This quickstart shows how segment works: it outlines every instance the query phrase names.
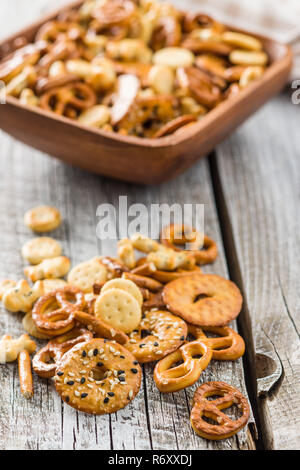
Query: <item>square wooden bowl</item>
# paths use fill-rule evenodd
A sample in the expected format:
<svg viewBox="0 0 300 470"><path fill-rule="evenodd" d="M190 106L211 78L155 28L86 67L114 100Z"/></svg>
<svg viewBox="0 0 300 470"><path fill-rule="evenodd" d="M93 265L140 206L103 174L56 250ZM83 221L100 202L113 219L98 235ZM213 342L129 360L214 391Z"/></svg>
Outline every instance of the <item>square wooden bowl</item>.
<svg viewBox="0 0 300 470"><path fill-rule="evenodd" d="M267 101L281 90L287 82L292 64L292 54L289 47L270 39L259 36L270 59L271 64L262 77L251 84L234 97L222 103L206 115L196 124L187 128L185 132L157 139L150 139L126 136L86 127L76 122L35 107L22 105L17 98L7 96L6 104L0 105L0 127L6 132L25 143L41 151L49 154L65 162L93 172L126 181L143 184L157 184L175 177L192 165L197 160L210 152L248 117ZM77 1L44 18L0 43L0 48L12 44L15 38L23 35L31 42L42 24L53 19L62 11L79 6L83 1Z"/></svg>

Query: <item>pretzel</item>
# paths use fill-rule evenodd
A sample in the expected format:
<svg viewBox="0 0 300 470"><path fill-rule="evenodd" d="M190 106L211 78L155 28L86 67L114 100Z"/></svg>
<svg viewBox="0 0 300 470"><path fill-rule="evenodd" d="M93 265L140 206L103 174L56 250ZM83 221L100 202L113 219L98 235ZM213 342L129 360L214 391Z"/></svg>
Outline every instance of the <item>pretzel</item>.
<svg viewBox="0 0 300 470"><path fill-rule="evenodd" d="M102 257L101 262L113 276L114 277L121 277L123 273L125 273L129 272L129 269L124 264L113 258L109 257Z"/></svg>
<svg viewBox="0 0 300 470"><path fill-rule="evenodd" d="M180 251L182 248L177 245L189 243L191 248L189 252L195 259L197 264L201 265L211 263L217 258L217 245L212 239L205 235L204 234L203 250L200 249L201 245L201 235L194 229L186 225L174 224L165 227L160 234L160 239L162 244L176 251Z"/></svg>
<svg viewBox="0 0 300 470"><path fill-rule="evenodd" d="M18 366L20 385L22 395L27 399L33 398L34 393L33 386L33 382L31 366L31 362L30 355L26 349L19 353L18 360Z"/></svg>
<svg viewBox="0 0 300 470"><path fill-rule="evenodd" d="M51 337L49 335L41 333L37 328L32 318L32 311L28 311L22 320L22 325L25 331L29 334L35 338L45 340L49 340Z"/></svg>
<svg viewBox="0 0 300 470"><path fill-rule="evenodd" d="M54 339L49 341L47 345L38 351L33 358L33 369L38 376L45 378L50 378L54 376L56 372L58 362L60 361L64 354L77 344L83 342L93 339L93 335L88 329L75 327L68 332Z"/></svg>
<svg viewBox="0 0 300 470"><path fill-rule="evenodd" d="M232 329L226 326L224 327L204 327L200 328L193 325L188 325L188 329L190 334L201 341L209 346L212 350L212 358L216 360L226 361L227 360L236 360L241 357L242 357L245 351L245 344L243 338L236 332ZM208 332L219 335L221 337L207 337L205 332Z"/></svg>
<svg viewBox="0 0 300 470"><path fill-rule="evenodd" d="M55 378L55 386L63 401L77 410L98 415L116 412L120 409L124 408L136 395L140 389L141 379L141 369L134 357L130 352L119 344L106 341L102 339L94 339L87 342L78 344L65 354L58 365L57 372Z"/></svg>
<svg viewBox="0 0 300 470"><path fill-rule="evenodd" d="M238 316L242 306L242 297L238 288L234 283L219 276L210 274L191 274L175 280L169 283L164 287L163 294L163 299L168 309L188 322L198 326L224 326Z"/></svg>
<svg viewBox="0 0 300 470"><path fill-rule="evenodd" d="M62 87L74 82L78 81L78 77L74 74L69 73L65 73L65 74L57 76L51 77L41 77L37 82L35 88L37 94L40 95L45 93L54 88L54 89Z"/></svg>
<svg viewBox="0 0 300 470"><path fill-rule="evenodd" d="M186 32L190 32L200 27L203 28L211 28L218 29L216 28L223 30L224 28L212 18L209 16L204 14L191 12L187 12L189 13L185 13L183 20L183 30Z"/></svg>
<svg viewBox="0 0 300 470"><path fill-rule="evenodd" d="M192 409L190 419L191 425L196 433L205 439L214 440L219 440L231 437L245 426L250 416L250 408L247 399L243 396L241 392L232 386L223 382L209 382L201 385L196 391L194 395L194 405ZM242 412L242 416L234 420L230 419L226 414L220 410L230 408L235 403ZM211 424L202 418L208 418L216 422L216 424ZM209 401L207 398L216 395L220 397Z"/></svg>
<svg viewBox="0 0 300 470"><path fill-rule="evenodd" d="M36 41L44 41L52 43L56 42L59 37L63 33L67 33L67 35L70 39L75 40L81 37L84 33L82 29L79 24L73 22L61 21L54 20L56 21L50 21L41 26L36 35Z"/></svg>
<svg viewBox="0 0 300 470"><path fill-rule="evenodd" d="M166 124L155 133L153 137L158 138L169 135L175 132L179 129L188 124L197 121L196 116L194 115L184 115L176 118Z"/></svg>
<svg viewBox="0 0 300 470"><path fill-rule="evenodd" d="M196 100L196 101L210 109L216 106L220 101L221 97L221 93L219 88L215 85L212 82L203 72L195 67L186 67L184 68L179 68L177 71L177 76L179 81L182 88L186 88L190 91L192 95Z"/></svg>
<svg viewBox="0 0 300 470"><path fill-rule="evenodd" d="M178 46L181 40L182 35L180 25L178 19L172 16L167 16L159 19L153 32L150 43L152 48L156 51L162 48L169 47Z"/></svg>
<svg viewBox="0 0 300 470"><path fill-rule="evenodd" d="M103 3L101 6L95 8L92 12L92 17L98 20L99 23L104 27L109 27L114 25L118 25L124 23L128 23L134 14L136 9L134 2L129 0L111 0L108 2Z"/></svg>
<svg viewBox="0 0 300 470"><path fill-rule="evenodd" d="M165 304L162 297L162 293L161 291L159 292L149 292L149 297L144 301L143 306L143 311L145 312L149 310L154 309L164 310L165 308Z"/></svg>
<svg viewBox="0 0 300 470"><path fill-rule="evenodd" d="M138 287L142 288L147 289L152 292L158 292L162 290L163 286L161 283L149 277L131 273L127 272L126 272L121 276L125 279L127 279L133 281Z"/></svg>
<svg viewBox="0 0 300 470"><path fill-rule="evenodd" d="M5 83L9 83L11 79L18 75L27 66L36 64L39 59L41 55L42 50L44 50L47 44L43 42L37 42L39 43L31 44L27 45L17 50L9 56L8 55L0 65L0 80L4 81Z"/></svg>
<svg viewBox="0 0 300 470"><path fill-rule="evenodd" d="M232 51L233 47L229 45L224 43L211 40L202 40L197 38L187 37L181 44L181 46L190 50L196 54L209 53L227 57Z"/></svg>
<svg viewBox="0 0 300 470"><path fill-rule="evenodd" d="M156 270L152 275L153 278L163 284L166 284L174 280L182 277L183 276L196 272L196 273L200 273L202 272L200 267L198 266L194 266L193 268L188 270L180 268L175 269L177 270L171 271L166 271Z"/></svg>
<svg viewBox="0 0 300 470"><path fill-rule="evenodd" d="M187 327L184 321L168 312L156 310L146 312L137 330L135 330L130 334L130 338L125 347L130 350L140 363L145 363L159 360L180 347L187 335ZM147 336L143 338L143 332L145 332Z"/></svg>
<svg viewBox="0 0 300 470"><path fill-rule="evenodd" d="M23 334L18 338L14 339L9 335L4 335L0 340L0 364L4 364L6 363L15 361L21 351L26 350L31 354L36 351L36 344L27 334Z"/></svg>
<svg viewBox="0 0 300 470"><path fill-rule="evenodd" d="M53 111L60 115L64 115L68 107L74 108L77 111L81 111L89 108L95 105L97 99L95 94L91 87L86 84L79 82L75 82L65 86L52 89L41 96L41 107L48 111Z"/></svg>
<svg viewBox="0 0 300 470"><path fill-rule="evenodd" d="M137 275L146 276L150 276L150 277L157 271L155 266L154 263L150 263L146 262L139 265L135 268L131 270L131 273ZM146 258L145 261L147 261Z"/></svg>
<svg viewBox="0 0 300 470"><path fill-rule="evenodd" d="M65 288L59 289L40 298L35 304L32 313L33 320L39 331L50 336L56 336L64 334L73 329L75 324L74 315L77 310L82 310L85 306L85 302L84 293L80 290L72 286L66 286ZM68 299L75 299L74 303L69 302ZM52 306L54 310L49 311Z"/></svg>
<svg viewBox="0 0 300 470"><path fill-rule="evenodd" d="M120 330L113 328L109 325L104 322L100 319L96 317L81 311L75 311L74 318L80 323L84 325L97 336L109 339L109 340L113 340L120 344L124 344L129 340L126 334Z"/></svg>
<svg viewBox="0 0 300 470"><path fill-rule="evenodd" d="M37 69L41 75L47 75L52 64L58 61L78 57L78 49L76 45L72 41L68 40L69 41L60 41L54 44L50 47L48 47L49 52L42 57L39 61L37 65Z"/></svg>
<svg viewBox="0 0 300 470"><path fill-rule="evenodd" d="M202 372L208 365L212 357L212 349L204 342L197 340L185 344L177 350L160 360L156 365L154 371L154 379L158 389L164 393L169 393L181 390L194 384L199 378ZM174 365L182 360L184 362L177 366ZM201 358L193 358L197 355L201 355Z"/></svg>

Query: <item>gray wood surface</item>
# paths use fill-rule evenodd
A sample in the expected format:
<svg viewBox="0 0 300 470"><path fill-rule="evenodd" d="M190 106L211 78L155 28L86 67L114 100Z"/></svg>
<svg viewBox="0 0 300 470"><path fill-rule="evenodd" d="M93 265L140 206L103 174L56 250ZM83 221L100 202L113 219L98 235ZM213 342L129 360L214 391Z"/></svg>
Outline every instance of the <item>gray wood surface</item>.
<svg viewBox="0 0 300 470"><path fill-rule="evenodd" d="M257 350L275 356L283 366L284 376L269 396L258 400L266 446L273 448L296 448L299 444L296 417L299 412L299 394L297 390L299 355L299 311L297 253L299 258L299 225L297 230L297 180L299 184L299 164L297 157L296 107L291 108L285 95L271 103L247 123L217 150L216 167L232 226L233 242L237 252L245 293L253 325ZM140 202L148 206L152 203L205 203L205 231L218 242L220 253L217 263L204 269L227 277L232 261L229 250L223 250L223 240L226 230L218 216L219 195L214 188L209 161L204 159L175 181L156 187L139 187L113 181L72 168L17 142L0 131L0 149L2 176L0 180L0 221L1 225L0 278L21 279L24 265L19 249L32 235L23 224L23 213L29 208L41 203L47 203L57 206L63 214L64 224L52 235L63 243L65 254L71 257L73 265L100 253L115 254L115 244L97 240L95 231L97 222L96 207L106 201L117 205L119 195L128 195L128 203ZM0 367L0 449L253 449L253 417L248 427L233 438L217 443L208 442L195 435L189 424L190 403L195 386L175 394L161 395L156 388L152 376L153 366L144 366L142 387L138 397L125 409L111 416L94 417L77 412L62 403L51 382L35 377L35 398L27 402L20 395L16 364L9 364ZM31 21L46 11L67 2L63 0L2 0L0 7L1 35L5 36ZM232 364L212 362L199 381L223 380L236 386L247 394L242 360ZM22 333L21 315L9 314L0 306L0 336L8 332L15 335Z"/></svg>

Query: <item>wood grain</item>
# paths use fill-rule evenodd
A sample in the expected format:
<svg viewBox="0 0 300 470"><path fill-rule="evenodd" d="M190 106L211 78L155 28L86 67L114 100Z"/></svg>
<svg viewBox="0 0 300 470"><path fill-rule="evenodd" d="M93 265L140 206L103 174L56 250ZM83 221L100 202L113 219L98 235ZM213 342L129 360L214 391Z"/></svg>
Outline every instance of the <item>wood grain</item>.
<svg viewBox="0 0 300 470"><path fill-rule="evenodd" d="M299 331L300 325L299 276L300 234L299 227L299 192L300 170L299 160L300 154L298 125L299 119L299 107L292 104L290 95L286 92L264 108L232 137L218 148L217 159L224 194L231 220L244 285L251 314L257 352L268 355L272 359L268 365L266 357L263 362L267 372L271 372L279 360L283 371L278 383L265 398L261 396L260 401L266 425L265 430L265 443L268 448L283 449L299 449L300 439L300 406ZM260 363L259 372L262 372Z"/></svg>

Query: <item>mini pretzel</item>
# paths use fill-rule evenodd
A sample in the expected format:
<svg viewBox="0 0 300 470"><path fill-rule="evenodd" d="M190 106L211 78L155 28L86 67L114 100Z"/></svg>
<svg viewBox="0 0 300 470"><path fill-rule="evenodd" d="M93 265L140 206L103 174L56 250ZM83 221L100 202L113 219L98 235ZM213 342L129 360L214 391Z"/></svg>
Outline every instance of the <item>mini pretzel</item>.
<svg viewBox="0 0 300 470"><path fill-rule="evenodd" d="M190 334L196 338L199 339L210 347L213 351L212 355L213 359L223 361L230 360L232 361L242 357L245 351L245 344L243 338L236 332L232 329L226 326L224 327L204 327L202 328L191 325L188 325L188 329ZM214 333L221 337L206 337L206 332Z"/></svg>
<svg viewBox="0 0 300 470"><path fill-rule="evenodd" d="M73 82L79 81L78 80L78 76L74 74L68 73L64 73L66 74L52 77L41 77L37 82L35 88L37 94L40 95L47 92L52 89L56 89L67 85Z"/></svg>
<svg viewBox="0 0 300 470"><path fill-rule="evenodd" d="M179 129L186 125L194 122L197 121L197 117L194 115L184 115L176 118L166 124L157 131L153 136L153 138L158 138L169 135L175 132Z"/></svg>
<svg viewBox="0 0 300 470"><path fill-rule="evenodd" d="M195 67L184 67L177 70L178 79L182 88L188 89L197 102L205 106L210 109L216 106L220 102L221 98L221 93L219 88L209 79L207 75L200 70Z"/></svg>
<svg viewBox="0 0 300 470"><path fill-rule="evenodd" d="M200 340L196 340L185 344L177 350L160 360L156 365L154 371L154 379L157 386L160 391L165 393L169 393L181 390L194 384L199 378L202 372L208 365L212 357L212 350L208 345ZM177 366L174 365L182 360L184 362ZM201 355L201 358L193 358L197 355Z"/></svg>
<svg viewBox="0 0 300 470"><path fill-rule="evenodd" d="M181 277L195 272L200 273L202 272L200 267L198 266L194 266L193 268L188 270L180 268L175 269L177 270L171 271L166 271L156 270L152 275L152 277L163 284L166 284L172 281Z"/></svg>
<svg viewBox="0 0 300 470"><path fill-rule="evenodd" d="M162 291L159 292L149 292L149 294L148 298L144 300L143 307L143 312L153 309L165 310L165 304L162 297Z"/></svg>
<svg viewBox="0 0 300 470"><path fill-rule="evenodd" d="M97 336L105 338L111 340L113 340L120 344L125 344L128 340L127 335L120 330L113 328L98 318L84 312L80 311L76 311L74 314L74 318L80 323L84 325Z"/></svg>
<svg viewBox="0 0 300 470"><path fill-rule="evenodd" d="M211 440L219 440L231 437L245 426L250 416L250 408L247 399L243 396L241 392L232 386L223 382L208 382L200 386L196 391L194 395L194 405L192 409L190 418L191 425L197 434L204 438ZM236 403L238 407L242 412L242 416L235 420L230 419L226 414L221 411L230 407ZM202 418L208 418L216 422L216 424L211 424ZM220 397L212 400L207 400L207 398L215 395Z"/></svg>
<svg viewBox="0 0 300 470"><path fill-rule="evenodd" d="M196 263L201 265L211 263L216 259L218 252L216 243L212 239L205 235L204 238L203 249L200 251L200 234L194 229L185 225L173 224L164 228L161 233L160 238L162 244L176 251L182 250L183 249L177 245L187 244L186 243L190 244L190 248L189 252L195 257Z"/></svg>
<svg viewBox="0 0 300 470"><path fill-rule="evenodd" d="M101 262L113 276L114 277L121 277L123 273L129 272L129 270L124 264L113 258L109 257L102 257Z"/></svg>
<svg viewBox="0 0 300 470"><path fill-rule="evenodd" d="M140 389L141 379L141 369L138 363L130 352L119 344L106 341L102 339L93 339L91 341L79 344L70 351L65 354L60 362L55 379L55 386L63 401L77 410L98 415L115 412L125 407L136 395Z"/></svg>
<svg viewBox="0 0 300 470"><path fill-rule="evenodd" d="M136 275L147 276L151 276L157 271L155 265L152 263L148 263L146 262L142 264L139 264L136 268L132 269L131 273ZM146 258L145 261L147 261Z"/></svg>
<svg viewBox="0 0 300 470"><path fill-rule="evenodd" d="M152 35L151 42L151 46L155 51L165 47L169 47L178 46L181 40L182 35L180 25L178 19L172 16L167 16L159 19L155 28Z"/></svg>
<svg viewBox="0 0 300 470"><path fill-rule="evenodd" d="M78 310L82 310L85 305L84 293L78 289L72 286L66 286L66 287L49 293L38 300L34 306L32 313L32 317L39 331L50 336L57 336L69 332L74 326L74 313ZM75 299L74 304L67 300L71 298ZM55 310L49 311L52 306ZM58 306L60 308L54 308Z"/></svg>
<svg viewBox="0 0 300 470"><path fill-rule="evenodd" d="M163 299L168 309L188 322L198 326L224 326L237 317L241 309L242 303L242 296L237 286L232 282L216 275L206 274L191 274L173 281L165 286L163 292Z"/></svg>
<svg viewBox="0 0 300 470"><path fill-rule="evenodd" d="M41 96L41 100L40 103L42 108L48 111L53 111L60 115L64 115L68 107L71 107L78 111L90 108L96 104L97 99L95 93L89 85L79 82L75 82L66 86L52 89Z"/></svg>
<svg viewBox="0 0 300 470"><path fill-rule="evenodd" d="M188 49L197 54L206 53L214 54L224 56L228 56L233 49L233 47L229 45L224 43L211 40L206 40L206 41L196 38L188 37L182 42L181 46Z"/></svg>
<svg viewBox="0 0 300 470"><path fill-rule="evenodd" d="M124 23L127 23L135 13L136 7L134 2L129 0L110 0L109 2L105 2L99 7L97 7L93 10L92 15L101 25L107 27Z"/></svg>
<svg viewBox="0 0 300 470"><path fill-rule="evenodd" d="M41 377L46 378L50 378L54 376L56 372L57 364L65 353L77 344L83 342L91 340L93 338L93 334L89 331L87 329L74 327L76 328L48 342L48 344L36 353L33 359L33 370Z"/></svg>
<svg viewBox="0 0 300 470"><path fill-rule="evenodd" d="M163 285L159 282L149 277L126 272L124 272L122 277L129 280L133 281L135 284L141 288L147 289L152 292L160 292L163 287Z"/></svg>
<svg viewBox="0 0 300 470"><path fill-rule="evenodd" d="M187 335L187 324L179 318L166 311L159 311L149 311L145 313L138 330L134 330L130 335L130 338L126 346L134 355L140 363L144 363L156 361L169 354L180 347ZM148 336L142 338L143 332Z"/></svg>
<svg viewBox="0 0 300 470"><path fill-rule="evenodd" d="M31 366L31 361L30 356L27 350L20 351L18 358L18 365L20 385L22 395L27 399L32 398L34 393L33 386L33 382Z"/></svg>

